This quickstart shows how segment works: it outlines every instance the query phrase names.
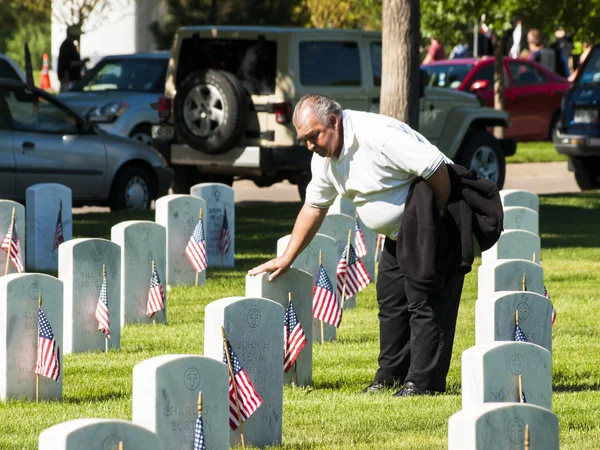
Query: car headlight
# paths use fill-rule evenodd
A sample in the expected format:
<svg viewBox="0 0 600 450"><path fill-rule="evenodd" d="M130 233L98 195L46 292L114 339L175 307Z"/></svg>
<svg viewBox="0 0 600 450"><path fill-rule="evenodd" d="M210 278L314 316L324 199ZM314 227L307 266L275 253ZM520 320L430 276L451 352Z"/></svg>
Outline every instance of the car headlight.
<svg viewBox="0 0 600 450"><path fill-rule="evenodd" d="M104 105L92 108L85 114L88 119L93 122L100 123L112 123L116 121L128 108L128 104L124 102L110 102Z"/></svg>

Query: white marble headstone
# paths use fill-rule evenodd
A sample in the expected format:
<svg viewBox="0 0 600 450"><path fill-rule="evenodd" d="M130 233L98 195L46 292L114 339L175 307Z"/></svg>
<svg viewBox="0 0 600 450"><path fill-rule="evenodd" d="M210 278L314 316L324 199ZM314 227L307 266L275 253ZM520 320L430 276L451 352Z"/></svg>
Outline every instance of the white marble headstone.
<svg viewBox="0 0 600 450"><path fill-rule="evenodd" d="M552 304L550 300L539 294L531 292L502 291L488 294L476 301L476 345L499 341L514 341L516 318L516 311L519 310L519 325L526 337L528 342L532 342L552 351L552 328L551 324Z"/></svg>
<svg viewBox="0 0 600 450"><path fill-rule="evenodd" d="M169 285L195 285L196 272L186 256L185 251L187 245L199 220L199 212L202 207L204 228L206 232L207 206L205 200L189 195L167 195L156 200L155 222L166 228L166 254L167 262L165 283ZM204 285L206 278L206 269L198 274L198 285Z"/></svg>
<svg viewBox="0 0 600 450"><path fill-rule="evenodd" d="M334 201L334 203L329 207L328 214L342 214L354 217L356 212L356 208L353 201L347 198L341 197L343 196L338 195Z"/></svg>
<svg viewBox="0 0 600 450"><path fill-rule="evenodd" d="M327 214L318 232L319 233L331 237L336 241L338 263L348 242L348 235L350 231L350 241L355 249L355 218L342 214ZM343 305L344 309L356 308L356 296L346 297Z"/></svg>
<svg viewBox="0 0 600 450"><path fill-rule="evenodd" d="M38 440L39 450L118 450L119 442L123 442L123 450L162 450L166 448L160 442L156 434L145 428L127 421L112 419L74 419L48 428L41 433Z"/></svg>
<svg viewBox="0 0 600 450"><path fill-rule="evenodd" d="M0 349L0 400L23 397L35 401L36 377L34 371L37 358L38 322L38 301L40 293L42 294L42 309L52 329L56 341L61 351L60 361L62 369L63 325L63 282L49 275L34 273L12 274L0 278ZM40 375L39 380L39 400L53 400L62 398L63 373L56 381Z"/></svg>
<svg viewBox="0 0 600 450"><path fill-rule="evenodd" d="M11 222L13 207L15 210L15 217L17 233L21 250L21 256L25 267L27 267L26 254L26 233L25 208L22 204L9 200L0 200L0 238L2 241L8 232ZM7 252L2 250L0 253L0 276L3 276L5 272ZM17 272L12 263L9 261L8 274L17 273Z"/></svg>
<svg viewBox="0 0 600 450"><path fill-rule="evenodd" d="M264 273L257 276L246 276L246 297L257 297L270 299L280 304L286 310L288 306L289 293L291 293L293 307L308 341L296 359L295 376L295 384L302 386L308 386L312 384L312 344L313 340L312 319L312 294L314 282L312 276L307 272L292 267L287 272L270 282L268 280L270 273ZM292 384L292 368L284 374L284 384Z"/></svg>
<svg viewBox="0 0 600 450"><path fill-rule="evenodd" d="M235 214L234 191L230 186L220 183L201 183L191 187L190 191L191 195L202 198L206 201L207 209L206 219L207 237L207 249L209 265L213 266L230 267L234 267L235 239ZM230 236L231 244L227 253L222 255L219 249L219 245L223 221L223 214L226 209L227 220Z"/></svg>
<svg viewBox="0 0 600 450"><path fill-rule="evenodd" d="M335 293L336 290L337 280L336 270L339 259L337 255L337 246L335 240L328 236L317 234L313 240L297 258L292 265L292 267L308 272L311 276L313 280L313 286L316 281L319 269L319 253L322 252L323 266L332 284ZM323 325L323 335L324 341L332 341L336 339L337 328L324 322ZM313 317L313 342L321 342L321 322ZM277 241L277 256L282 255L286 248L291 235L288 235L281 238Z"/></svg>
<svg viewBox="0 0 600 450"><path fill-rule="evenodd" d="M284 308L279 304L271 300L260 298L229 297L214 301L205 307L205 324L204 355L222 362L224 347L222 337L221 326L225 328L226 335L241 364L262 400L262 404L244 423L245 443L260 447L278 445L282 440L283 360L283 332ZM230 445L237 445L240 441L239 426L236 431L230 430Z"/></svg>
<svg viewBox="0 0 600 450"><path fill-rule="evenodd" d="M59 213L61 201L62 201L62 225L64 241L72 240L72 198L71 189L61 184L45 183L32 185L26 191L26 199L27 257L27 271L58 271L58 250L53 250L54 239Z"/></svg>
<svg viewBox="0 0 600 450"><path fill-rule="evenodd" d="M118 349L120 345L121 328L120 324L121 316L121 247L115 243L104 239L89 239L81 238L66 242L59 247L59 278L64 284L64 354L74 353L105 349L105 335L98 331L98 323L95 314L102 285L102 267L106 266L110 330L109 348Z"/></svg>
<svg viewBox="0 0 600 450"><path fill-rule="evenodd" d="M523 274L525 277L527 291L543 294L543 270L542 266L531 261L516 259L514 260L498 260L483 264L478 268L478 298L482 298L491 293L499 291L522 291Z"/></svg>
<svg viewBox="0 0 600 450"><path fill-rule="evenodd" d="M504 189L499 191L502 204L504 208L516 206L525 207L532 209L539 214L539 198L537 194L526 190L512 189Z"/></svg>
<svg viewBox="0 0 600 450"><path fill-rule="evenodd" d="M539 235L539 220L538 213L532 209L525 207L513 207L504 207L504 220L503 222L504 230L508 230L519 229L532 232L533 233Z"/></svg>
<svg viewBox="0 0 600 450"><path fill-rule="evenodd" d="M495 260L506 259L521 259L534 261L539 263L540 259L540 253L541 245L539 236L529 231L521 230L509 230L501 233L499 239L490 249L482 252L482 265Z"/></svg>
<svg viewBox="0 0 600 450"><path fill-rule="evenodd" d="M524 450L525 427L529 424L530 449L559 450L559 438L558 417L551 411L532 404L498 403L487 403L459 411L450 417L448 425L448 450Z"/></svg>
<svg viewBox="0 0 600 450"><path fill-rule="evenodd" d="M204 356L186 355L162 355L144 361L136 365L133 370L133 423L144 427L157 434L165 448L172 450L193 450L195 425L198 416L197 405L199 391L202 391L202 416L206 449L225 450L229 449L229 401L228 386L229 374L226 364Z"/></svg>
<svg viewBox="0 0 600 450"><path fill-rule="evenodd" d="M480 404L490 402L519 402L519 375L522 376L523 391L527 402L552 410L552 372L551 353L546 349L536 344L520 342L493 342L484 344L479 344L464 351L462 355L462 409L468 409Z"/></svg>
<svg viewBox="0 0 600 450"><path fill-rule="evenodd" d="M111 230L111 240L121 247L121 297L122 301L121 314L121 328L127 323L166 323L167 310L166 269L166 229L162 225L149 221L126 221L113 226ZM165 294L165 308L155 313L151 319L146 313L152 272L152 260L154 263Z"/></svg>

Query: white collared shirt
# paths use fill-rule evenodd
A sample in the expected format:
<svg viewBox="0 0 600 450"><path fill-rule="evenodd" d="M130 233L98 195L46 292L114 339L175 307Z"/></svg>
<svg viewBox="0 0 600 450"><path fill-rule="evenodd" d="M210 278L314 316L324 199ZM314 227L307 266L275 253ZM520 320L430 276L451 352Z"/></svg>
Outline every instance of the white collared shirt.
<svg viewBox="0 0 600 450"><path fill-rule="evenodd" d="M311 164L312 178L306 190L306 203L316 208L327 208L333 203L338 194L353 201L360 217L366 226L374 231L396 240L401 224L405 201L412 183L418 176L427 179L444 162L453 163L422 136L407 125L391 117L372 113L348 110L342 112L344 142L339 158L324 158L314 153Z"/></svg>

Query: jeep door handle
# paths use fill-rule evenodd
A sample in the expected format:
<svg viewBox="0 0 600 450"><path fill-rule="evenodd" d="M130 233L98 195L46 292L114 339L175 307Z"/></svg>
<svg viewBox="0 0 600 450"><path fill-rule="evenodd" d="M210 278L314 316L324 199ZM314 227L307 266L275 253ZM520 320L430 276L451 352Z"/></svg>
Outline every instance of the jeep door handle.
<svg viewBox="0 0 600 450"><path fill-rule="evenodd" d="M34 143L29 141L26 141L22 143L22 151L23 153L26 151L35 149L35 145Z"/></svg>

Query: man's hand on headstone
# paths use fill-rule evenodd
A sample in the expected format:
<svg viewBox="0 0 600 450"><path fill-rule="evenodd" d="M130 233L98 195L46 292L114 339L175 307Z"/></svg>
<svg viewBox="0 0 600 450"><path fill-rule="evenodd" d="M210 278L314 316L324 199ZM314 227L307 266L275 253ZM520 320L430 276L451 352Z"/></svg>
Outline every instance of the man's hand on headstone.
<svg viewBox="0 0 600 450"><path fill-rule="evenodd" d="M248 275L253 276L258 275L265 272L272 272L269 277L269 281L271 281L281 274L286 272L290 267L292 262L290 258L285 255L282 255L269 261L248 271Z"/></svg>

